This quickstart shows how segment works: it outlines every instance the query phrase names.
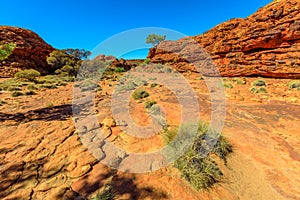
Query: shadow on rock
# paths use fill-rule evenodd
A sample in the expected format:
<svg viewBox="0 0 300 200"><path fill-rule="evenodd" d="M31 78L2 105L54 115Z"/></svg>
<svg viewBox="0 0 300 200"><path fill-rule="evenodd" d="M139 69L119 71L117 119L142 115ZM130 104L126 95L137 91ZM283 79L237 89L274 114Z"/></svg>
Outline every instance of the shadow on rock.
<svg viewBox="0 0 300 200"><path fill-rule="evenodd" d="M0 122L2 122L8 120L19 122L28 122L36 120L65 120L72 116L72 105L70 104L65 104L67 105L62 105L44 108L33 110L31 110L25 113L16 113L12 114L8 113L4 113L0 112Z"/></svg>

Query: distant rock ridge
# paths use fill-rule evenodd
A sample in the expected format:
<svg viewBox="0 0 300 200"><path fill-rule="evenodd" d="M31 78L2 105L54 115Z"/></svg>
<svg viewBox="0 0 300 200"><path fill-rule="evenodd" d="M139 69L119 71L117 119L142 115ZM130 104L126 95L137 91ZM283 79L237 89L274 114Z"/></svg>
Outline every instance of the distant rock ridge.
<svg viewBox="0 0 300 200"><path fill-rule="evenodd" d="M16 27L6 26L0 26L0 42L4 43L8 43L13 42L16 46L16 47L11 55L6 59L0 63L0 77L9 77L13 76L16 72L20 70L33 68L37 70L43 74L51 73L51 66L48 65L46 61L47 56L55 49L45 42L42 38L32 31L25 29Z"/></svg>
<svg viewBox="0 0 300 200"><path fill-rule="evenodd" d="M212 59L214 63L218 68L222 76L257 76L281 78L300 78L300 0L277 0L260 9L255 13L245 19L232 19L215 27L203 34L192 37L205 49ZM195 71L195 68L183 59L178 59L174 53L163 50L167 45L174 46L179 46L184 42L186 38L175 41L165 41L161 43L155 48L150 49L148 56L153 63L169 63L179 71L183 72L188 70ZM203 75L213 75L209 69Z"/></svg>

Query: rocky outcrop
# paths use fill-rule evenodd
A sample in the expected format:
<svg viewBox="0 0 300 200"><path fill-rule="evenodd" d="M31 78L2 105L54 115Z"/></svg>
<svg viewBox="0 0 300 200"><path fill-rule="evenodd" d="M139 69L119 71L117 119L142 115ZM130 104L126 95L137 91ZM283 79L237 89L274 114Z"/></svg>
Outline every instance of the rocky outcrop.
<svg viewBox="0 0 300 200"><path fill-rule="evenodd" d="M118 59L115 57L111 55L107 55L101 54L94 58L95 61L100 61L108 63L110 63L110 68L114 70L114 69L119 68L124 68L126 72L127 71L129 70L133 67L135 67L144 62L144 60L140 59L126 60L122 58Z"/></svg>
<svg viewBox="0 0 300 200"><path fill-rule="evenodd" d="M277 0L260 9L254 14L245 19L232 19L215 27L204 34L193 37L208 53L219 70L222 76L258 76L284 78L300 78L300 2L297 0ZM173 47L166 49L171 49L176 46L186 47L183 44L186 38L174 42L168 41L160 43L156 48L152 48L148 55L152 62L157 63L171 63L179 71L195 70L193 66L189 65L185 59L181 59L176 55L176 51L172 52L160 49L161 45L165 50L168 45ZM204 74L209 75L215 75L208 69Z"/></svg>
<svg viewBox="0 0 300 200"><path fill-rule="evenodd" d="M16 46L16 47L11 55L5 60L0 63L0 77L10 77L14 75L17 71L25 69L31 69L29 68L35 69L44 74L51 72L51 68L46 61L46 57L55 49L48 44L40 37L35 33L29 30L21 28L6 26L0 26L0 42L4 43L8 43L13 42Z"/></svg>

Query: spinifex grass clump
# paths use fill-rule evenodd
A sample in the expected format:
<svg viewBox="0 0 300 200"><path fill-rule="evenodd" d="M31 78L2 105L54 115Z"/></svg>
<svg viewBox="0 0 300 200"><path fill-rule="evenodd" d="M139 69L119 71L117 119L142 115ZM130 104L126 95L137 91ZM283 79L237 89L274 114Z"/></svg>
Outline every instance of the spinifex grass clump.
<svg viewBox="0 0 300 200"><path fill-rule="evenodd" d="M135 100L137 100L145 98L149 96L149 93L146 91L142 89L140 89L136 90L132 95L132 98Z"/></svg>
<svg viewBox="0 0 300 200"><path fill-rule="evenodd" d="M212 153L224 160L226 165L226 158L232 151L232 145L226 140L224 136L217 134L216 132L210 131L207 125L201 123L196 131L196 134L192 135L188 132L194 128L189 129L187 126L180 130L175 129L166 131L163 135L164 141L173 148L178 150L178 145L189 137L193 136L191 144L187 149L175 162L174 166L181 171L183 177L197 190L201 189L205 189L211 187L215 183L219 181L222 175L222 173L220 169L216 163L211 157Z"/></svg>
<svg viewBox="0 0 300 200"><path fill-rule="evenodd" d="M234 77L232 81L236 84L239 85L245 85L246 83L246 79L244 78L240 79L242 78L235 77L235 79Z"/></svg>
<svg viewBox="0 0 300 200"><path fill-rule="evenodd" d="M259 79L255 81L252 83L252 86L266 86L266 82L262 79Z"/></svg>
<svg viewBox="0 0 300 200"><path fill-rule="evenodd" d="M267 91L265 87L253 87L249 89L251 90L250 91L255 94L262 93L264 94L268 92Z"/></svg>
<svg viewBox="0 0 300 200"><path fill-rule="evenodd" d="M27 81L35 81L37 77L39 77L41 75L40 72L36 71L38 70L30 69L26 69L28 70L23 70L16 73L14 76L16 79L19 79Z"/></svg>
<svg viewBox="0 0 300 200"><path fill-rule="evenodd" d="M145 104L146 109L149 109L154 105L158 103L154 100L148 100L150 101L146 101Z"/></svg>
<svg viewBox="0 0 300 200"><path fill-rule="evenodd" d="M290 81L288 84L289 89L296 89L300 90L300 81L298 80L293 80L295 81Z"/></svg>

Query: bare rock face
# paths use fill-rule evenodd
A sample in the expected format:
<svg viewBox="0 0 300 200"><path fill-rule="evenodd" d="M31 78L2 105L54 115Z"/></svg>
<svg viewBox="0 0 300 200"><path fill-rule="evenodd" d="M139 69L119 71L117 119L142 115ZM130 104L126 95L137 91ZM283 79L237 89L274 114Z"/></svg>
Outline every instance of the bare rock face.
<svg viewBox="0 0 300 200"><path fill-rule="evenodd" d="M282 78L300 78L300 1L296 0L279 0L273 2L266 6L260 9L254 14L245 19L232 19L215 27L204 34L193 37L207 52L210 56L213 62L218 68L222 76L260 76ZM185 40L184 38L174 42L168 41L162 42L155 48L150 49L148 56L153 63L172 63L175 68L179 71L196 70L186 60L178 58L177 51L167 51L159 49L161 45L165 47L169 44L170 48L166 49L172 49L177 46L184 47L183 43ZM214 75L209 69L203 75ZM198 51L196 48L194 51Z"/></svg>
<svg viewBox="0 0 300 200"><path fill-rule="evenodd" d="M31 68L37 70L43 74L51 73L51 67L47 64L46 59L49 54L55 49L48 44L41 38L35 33L29 30L21 28L16 27L4 26L0 26L0 42L7 43L11 43L9 42L15 43L16 47L11 55L6 59L0 63L0 77L10 77L14 75L17 71Z"/></svg>

